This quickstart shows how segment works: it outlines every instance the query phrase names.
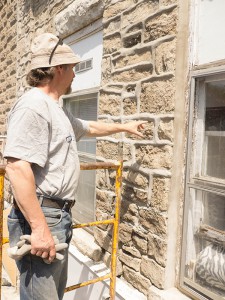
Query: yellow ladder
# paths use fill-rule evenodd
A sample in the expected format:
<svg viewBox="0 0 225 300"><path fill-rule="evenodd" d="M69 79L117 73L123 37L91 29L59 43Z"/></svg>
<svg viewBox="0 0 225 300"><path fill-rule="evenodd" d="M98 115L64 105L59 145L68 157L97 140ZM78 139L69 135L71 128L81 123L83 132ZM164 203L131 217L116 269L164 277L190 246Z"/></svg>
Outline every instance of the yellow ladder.
<svg viewBox="0 0 225 300"><path fill-rule="evenodd" d="M116 276L117 251L118 245L118 237L120 213L121 196L122 178L122 172L123 164L122 160L117 163L95 162L97 163L81 163L81 170L111 169L116 170L116 174L115 193L116 194L115 201L115 211L114 218L101 221L92 222L88 223L77 224L73 226L74 229L101 225L112 224L113 226L113 230L112 245L110 273L104 276L70 286L65 289L65 293L76 289L108 279L110 279L110 300L115 300ZM5 166L0 165L0 300L1 300L2 271L2 245L8 241L8 239L3 237L3 220L4 198L3 196L4 192L4 184Z"/></svg>

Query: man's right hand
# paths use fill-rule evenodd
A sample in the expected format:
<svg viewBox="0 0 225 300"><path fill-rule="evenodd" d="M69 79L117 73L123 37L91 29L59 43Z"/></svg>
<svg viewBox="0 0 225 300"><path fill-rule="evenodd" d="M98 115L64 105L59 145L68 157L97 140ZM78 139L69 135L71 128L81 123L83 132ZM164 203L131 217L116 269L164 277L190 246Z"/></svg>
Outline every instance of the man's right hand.
<svg viewBox="0 0 225 300"><path fill-rule="evenodd" d="M46 259L51 263L54 259L56 255L55 243L51 233L48 227L46 222L44 221L45 224L40 224L34 229L35 228L32 229L31 238L31 254L42 257L42 258Z"/></svg>

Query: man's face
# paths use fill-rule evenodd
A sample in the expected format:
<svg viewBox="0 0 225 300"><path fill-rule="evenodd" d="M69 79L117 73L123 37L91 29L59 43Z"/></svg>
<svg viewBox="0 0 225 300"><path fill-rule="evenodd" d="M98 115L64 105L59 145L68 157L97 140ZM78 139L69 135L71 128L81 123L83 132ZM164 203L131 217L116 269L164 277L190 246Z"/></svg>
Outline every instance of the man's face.
<svg viewBox="0 0 225 300"><path fill-rule="evenodd" d="M75 64L70 64L63 67L63 79L65 83L65 95L70 94L72 91L72 87L71 87L73 80L75 77L74 68Z"/></svg>

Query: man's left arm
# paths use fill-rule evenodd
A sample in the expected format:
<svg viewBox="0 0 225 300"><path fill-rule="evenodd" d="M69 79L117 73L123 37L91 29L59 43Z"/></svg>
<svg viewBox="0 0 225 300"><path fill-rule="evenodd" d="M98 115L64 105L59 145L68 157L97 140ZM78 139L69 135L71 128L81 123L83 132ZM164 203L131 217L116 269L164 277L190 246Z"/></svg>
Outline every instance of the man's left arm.
<svg viewBox="0 0 225 300"><path fill-rule="evenodd" d="M144 124L148 123L146 122L148 121L133 121L126 123L122 124L114 123L105 123L101 122L89 121L89 132L85 135L95 137L111 135L117 133L121 132L125 132L136 135L143 138L143 134L140 131L144 129Z"/></svg>

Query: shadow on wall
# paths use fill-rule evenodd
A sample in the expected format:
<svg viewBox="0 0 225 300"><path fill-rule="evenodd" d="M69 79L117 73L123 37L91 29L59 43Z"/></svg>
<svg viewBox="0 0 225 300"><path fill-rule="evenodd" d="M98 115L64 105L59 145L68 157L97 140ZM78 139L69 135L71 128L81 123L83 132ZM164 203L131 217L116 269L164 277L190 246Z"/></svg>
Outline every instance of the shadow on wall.
<svg viewBox="0 0 225 300"><path fill-rule="evenodd" d="M49 0L38 0L40 1L32 0L25 0L23 7L24 7L24 14L29 13L30 10L32 10L33 16L36 17L46 10L47 9L49 4Z"/></svg>

